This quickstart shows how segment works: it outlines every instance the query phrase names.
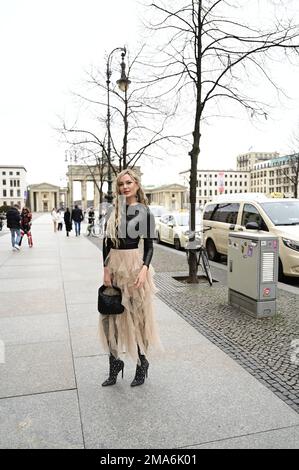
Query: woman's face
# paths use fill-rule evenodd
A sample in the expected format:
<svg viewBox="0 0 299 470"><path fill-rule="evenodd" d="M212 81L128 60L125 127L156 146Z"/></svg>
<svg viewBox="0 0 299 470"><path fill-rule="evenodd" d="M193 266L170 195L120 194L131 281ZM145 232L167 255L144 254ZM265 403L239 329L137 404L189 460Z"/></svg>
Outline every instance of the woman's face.
<svg viewBox="0 0 299 470"><path fill-rule="evenodd" d="M120 178L118 185L119 191L120 194L125 196L127 199L131 199L135 197L139 188L138 184L128 173Z"/></svg>

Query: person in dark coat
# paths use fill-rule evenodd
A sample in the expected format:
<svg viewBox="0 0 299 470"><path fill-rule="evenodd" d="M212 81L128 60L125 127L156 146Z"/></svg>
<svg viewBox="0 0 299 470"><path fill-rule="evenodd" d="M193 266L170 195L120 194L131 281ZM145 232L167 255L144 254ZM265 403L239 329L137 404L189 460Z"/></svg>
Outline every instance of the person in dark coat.
<svg viewBox="0 0 299 470"><path fill-rule="evenodd" d="M81 221L84 219L82 211L78 206L79 205L75 205L75 207L73 211L72 212L72 219L73 221L74 219L76 236L80 236Z"/></svg>
<svg viewBox="0 0 299 470"><path fill-rule="evenodd" d="M71 214L69 210L69 208L67 208L64 214L64 221L66 229L66 235L68 238L69 234L69 233L72 229L72 223Z"/></svg>
<svg viewBox="0 0 299 470"><path fill-rule="evenodd" d="M10 229L11 233L11 239L12 247L14 251L17 250L19 251L20 249L19 245L21 237L21 228L20 221L21 223L21 218L19 210L19 206L17 204L12 207L8 209L6 216L7 222L7 227Z"/></svg>

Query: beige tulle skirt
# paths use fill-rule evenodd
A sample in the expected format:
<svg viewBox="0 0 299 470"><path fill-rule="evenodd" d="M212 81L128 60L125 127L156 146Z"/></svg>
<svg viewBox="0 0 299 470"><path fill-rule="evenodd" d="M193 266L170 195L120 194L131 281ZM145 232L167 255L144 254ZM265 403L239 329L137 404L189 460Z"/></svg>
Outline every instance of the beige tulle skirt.
<svg viewBox="0 0 299 470"><path fill-rule="evenodd" d="M123 314L113 315L100 315L99 326L99 331L100 339L106 351L112 353L115 357L119 357L120 353L127 352L135 362L138 361L138 350L137 346L139 346L141 354L147 355L152 350L162 350L153 306L153 295L157 290L154 284L153 279L154 270L151 265L147 272L146 282L143 287L138 288L134 287L134 283L142 267L143 263L141 252L137 249L125 250L111 249L109 253L108 262L114 285L120 288L122 292L122 303L125 308Z"/></svg>

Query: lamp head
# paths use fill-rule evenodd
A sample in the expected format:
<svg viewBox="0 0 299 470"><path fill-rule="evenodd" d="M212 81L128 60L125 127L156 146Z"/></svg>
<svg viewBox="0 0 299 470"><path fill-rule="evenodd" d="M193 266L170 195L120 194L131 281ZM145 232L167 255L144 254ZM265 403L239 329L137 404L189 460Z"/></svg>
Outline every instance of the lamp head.
<svg viewBox="0 0 299 470"><path fill-rule="evenodd" d="M121 69L121 78L116 82L121 91L126 92L131 82L127 77L125 71L126 66L124 61L125 53L127 52L124 52L120 55L122 56Z"/></svg>

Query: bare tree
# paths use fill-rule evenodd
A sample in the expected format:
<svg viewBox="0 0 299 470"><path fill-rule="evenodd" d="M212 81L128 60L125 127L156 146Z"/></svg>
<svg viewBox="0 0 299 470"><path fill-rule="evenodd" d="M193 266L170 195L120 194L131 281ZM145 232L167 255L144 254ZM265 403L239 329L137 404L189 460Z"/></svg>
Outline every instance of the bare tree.
<svg viewBox="0 0 299 470"><path fill-rule="evenodd" d="M170 99L172 91L176 92L173 98L179 105L187 101L193 117L192 146L189 155L191 160L190 181L190 198L191 208L190 215L191 241L194 240L197 170L202 132L202 122L212 111L221 114L221 105L229 101L246 110L250 117L267 117L269 107L258 99L257 85L253 86L248 85L254 77L259 87L264 81L272 86L277 94L282 92L274 82L266 67L273 60L278 60L282 57L291 57L291 52L298 54L299 27L287 19L269 18L261 23L259 8L260 2L243 0L231 2L227 0L177 0L167 1L157 0L150 4L150 26L151 34L156 33L157 49L151 57L150 63L143 63L154 70L151 86L159 86L161 100L163 95ZM190 252L189 261L189 282L197 282L197 265L195 252ZM246 15L246 8L249 3L254 12L251 20ZM264 0L263 4L267 3L270 13L272 1ZM191 99L189 89L193 93Z"/></svg>
<svg viewBox="0 0 299 470"><path fill-rule="evenodd" d="M128 57L128 70L127 77L131 79L133 85L123 93L115 87L110 91L112 98L110 103L111 119L110 131L112 147L110 167L114 174L123 169L129 167L133 168L142 158L161 159L169 152L169 147L179 140L183 140L184 136L174 135L166 131L168 123L174 112L167 106L162 107L159 101L147 96L145 91L146 87L138 78L139 69L134 76L134 67L138 69L138 61L142 48L131 62ZM109 163L107 147L107 88L105 75L98 71L89 71L88 76L89 96L73 93L76 97L88 104L94 120L93 128L87 129L76 122L70 126L63 120L58 130L64 134L67 144L78 146L86 146L91 145L100 147L106 158L106 165ZM118 77L117 71L113 69L113 76ZM99 128L102 133L103 137L99 138Z"/></svg>

